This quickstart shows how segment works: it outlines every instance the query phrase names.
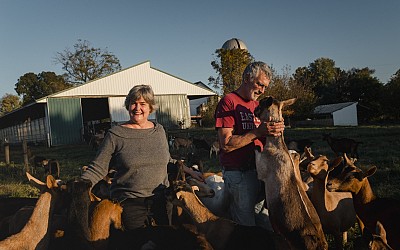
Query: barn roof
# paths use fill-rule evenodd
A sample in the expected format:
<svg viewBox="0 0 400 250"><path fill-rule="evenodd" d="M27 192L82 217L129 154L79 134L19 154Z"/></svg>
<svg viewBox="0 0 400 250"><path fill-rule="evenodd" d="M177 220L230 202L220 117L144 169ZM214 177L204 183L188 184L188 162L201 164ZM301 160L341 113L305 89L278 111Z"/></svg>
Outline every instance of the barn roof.
<svg viewBox="0 0 400 250"><path fill-rule="evenodd" d="M150 61L146 61L106 76L59 92L37 100L36 102L39 103L47 102L47 97L84 97L88 98L93 97L118 96L125 96L133 86L143 84L151 85L156 96L157 95L186 94L190 99L194 99L203 97L216 95L216 93L211 90L182 79L150 66Z"/></svg>
<svg viewBox="0 0 400 250"><path fill-rule="evenodd" d="M336 111L343 109L354 104L357 104L357 102L346 102L344 103L339 103L333 104L321 105L317 106L314 110L314 114L331 114Z"/></svg>

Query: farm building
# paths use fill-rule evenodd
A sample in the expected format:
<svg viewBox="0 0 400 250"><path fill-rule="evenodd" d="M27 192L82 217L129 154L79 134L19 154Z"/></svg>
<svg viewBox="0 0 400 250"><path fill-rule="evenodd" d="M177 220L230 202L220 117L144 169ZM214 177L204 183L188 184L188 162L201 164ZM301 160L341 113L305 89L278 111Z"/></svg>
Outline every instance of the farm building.
<svg viewBox="0 0 400 250"><path fill-rule="evenodd" d="M146 61L115 73L57 93L38 99L33 103L0 117L0 140L12 143L20 143L23 139L35 143L45 143L49 146L82 143L88 136L98 133L102 133L113 125L129 120L129 116L124 106L125 96L134 85L147 84L152 86L158 107L157 111L151 114L149 118L160 123L167 128L172 128L176 127L187 128L191 126L190 102L197 99L217 95L213 91L196 85L150 66L150 62Z"/></svg>
<svg viewBox="0 0 400 250"><path fill-rule="evenodd" d="M357 110L358 102L346 102L344 103L338 103L334 104L322 105L316 107L313 112L313 118L306 121L297 121L295 126L358 126L358 121Z"/></svg>

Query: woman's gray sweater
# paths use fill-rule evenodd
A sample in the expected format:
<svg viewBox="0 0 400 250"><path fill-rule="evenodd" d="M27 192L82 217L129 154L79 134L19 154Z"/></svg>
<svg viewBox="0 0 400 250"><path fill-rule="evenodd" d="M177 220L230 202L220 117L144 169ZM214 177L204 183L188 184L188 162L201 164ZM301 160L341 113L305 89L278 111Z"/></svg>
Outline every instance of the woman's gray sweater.
<svg viewBox="0 0 400 250"><path fill-rule="evenodd" d="M107 175L109 166L117 171L113 179L110 190L111 198L120 202L128 198L149 197L153 195L156 188L163 186L169 186L167 174L167 165L171 160L165 132L162 125L155 123L154 128L146 129L133 129L120 126L116 126L110 129L106 135L94 159L87 170L80 177L90 180L93 185Z"/></svg>

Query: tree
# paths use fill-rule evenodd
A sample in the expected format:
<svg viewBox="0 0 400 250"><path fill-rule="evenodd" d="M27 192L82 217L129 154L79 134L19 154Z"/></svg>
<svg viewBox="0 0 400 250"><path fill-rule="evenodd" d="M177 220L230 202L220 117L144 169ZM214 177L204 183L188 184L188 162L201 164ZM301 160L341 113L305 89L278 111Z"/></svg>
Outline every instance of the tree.
<svg viewBox="0 0 400 250"><path fill-rule="evenodd" d="M383 103L384 107L385 115L388 119L398 121L400 120L400 109L399 111L400 103L400 68L391 78L388 83L384 86L383 91L383 95L381 99Z"/></svg>
<svg viewBox="0 0 400 250"><path fill-rule="evenodd" d="M266 90L262 97L268 96L272 96L279 100L284 100L292 98L296 98L296 102L288 109L283 112L287 116L292 116L304 118L309 116L311 111L315 108L317 99L309 85L304 85L304 82L297 82L294 77L290 75L290 71L291 71L289 66L285 66L282 70L282 74L275 73L277 72L272 67L273 76L271 82L269 86Z"/></svg>
<svg viewBox="0 0 400 250"><path fill-rule="evenodd" d="M354 68L346 72L347 78L343 87L343 95L342 93L343 101L346 102L353 101L358 102L360 108L359 109L360 120L370 121L379 119L382 113L382 109L381 94L383 90L383 85L376 77L372 76L375 71L367 67L360 69Z"/></svg>
<svg viewBox="0 0 400 250"><path fill-rule="evenodd" d="M17 95L14 95L7 93L1 98L0 110L0 114L1 116L6 114L12 111L21 107L22 105L22 103L20 99Z"/></svg>
<svg viewBox="0 0 400 250"><path fill-rule="evenodd" d="M308 87L312 89L318 98L318 104L325 104L336 103L340 97L340 89L338 85L338 81L343 73L343 71L335 67L335 63L332 59L326 58L318 58L307 67L300 67L295 71L294 78L298 83Z"/></svg>
<svg viewBox="0 0 400 250"><path fill-rule="evenodd" d="M214 88L222 90L222 94L224 95L236 89L240 86L242 79L242 74L246 66L254 60L250 53L244 49L217 49L215 52L216 56L215 60L211 62L212 67L216 72L218 74L216 78L212 77L208 79L210 83Z"/></svg>
<svg viewBox="0 0 400 250"><path fill-rule="evenodd" d="M72 86L71 84L66 83L63 76L57 75L53 72L42 72L37 75L31 72L25 74L19 78L17 83L15 85L15 89L19 96L23 95L22 96L23 102L24 105L35 100L40 98L57 92L63 90Z"/></svg>
<svg viewBox="0 0 400 250"><path fill-rule="evenodd" d="M62 52L57 52L57 56L55 58L55 62L62 65L62 69L66 71L67 81L73 84L80 84L99 78L117 71L121 70L121 66L118 58L107 50L107 48L103 49L99 48L93 48L88 40L79 40L74 45L74 52L67 48Z"/></svg>

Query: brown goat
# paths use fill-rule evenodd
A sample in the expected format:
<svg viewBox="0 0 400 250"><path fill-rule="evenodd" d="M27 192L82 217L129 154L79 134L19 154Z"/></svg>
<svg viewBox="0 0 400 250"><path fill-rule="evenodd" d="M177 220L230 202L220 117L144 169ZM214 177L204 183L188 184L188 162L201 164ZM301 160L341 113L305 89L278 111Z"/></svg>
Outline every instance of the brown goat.
<svg viewBox="0 0 400 250"><path fill-rule="evenodd" d="M219 217L210 212L200 201L193 191L193 188L184 181L174 181L172 187L169 188L167 192L167 198L174 204L181 207L190 214L198 231L203 234L215 250L235 250L250 249L254 250L261 249L289 249L289 244L279 235L260 227L254 226L244 226L227 219Z"/></svg>
<svg viewBox="0 0 400 250"><path fill-rule="evenodd" d="M374 233L370 232L367 228L365 228L363 234L362 232L362 237L356 239L355 242L355 249L364 250L362 249L369 250L392 250L392 248L387 244L386 233L386 232L382 224L378 221L377 223L376 232Z"/></svg>
<svg viewBox="0 0 400 250"><path fill-rule="evenodd" d="M0 250L20 250L22 249L27 250L48 249L50 238L49 229L49 225L52 218L53 210L60 196L60 192L59 186L56 181L51 175L47 176L46 184L36 179L28 173L26 173L30 181L32 181L41 188L41 194L38 200L31 216L29 220L20 232L11 236L0 242Z"/></svg>
<svg viewBox="0 0 400 250"><path fill-rule="evenodd" d="M122 229L121 218L122 208L119 204L106 200L102 200L100 203L91 201L90 189L91 185L89 181L79 179L68 181L67 183L67 187L72 199L68 214L68 228L66 231L66 239L69 249L75 248L84 249L107 249L110 232L110 225L113 224L116 229ZM91 206L95 208L90 209Z"/></svg>
<svg viewBox="0 0 400 250"><path fill-rule="evenodd" d="M343 161L342 157L337 158L331 163L326 156L321 155L315 158L311 155L308 156L314 158L309 164L308 165L308 170L310 174L314 179L312 193L311 191L310 199L314 206L320 218L324 232L334 235L336 249L343 249L343 242L346 242L347 238L347 230L354 226L356 219L356 214L354 207L351 193L347 192L329 192L326 188L326 186L328 171L338 165Z"/></svg>
<svg viewBox="0 0 400 250"><path fill-rule="evenodd" d="M357 215L361 230L363 231L364 227L373 232L377 224L377 221L380 221L386 230L387 241L390 246L395 249L400 249L400 241L399 237L400 233L400 201L387 198L379 198L375 195L367 178L376 172L377 168L373 166L364 172L353 164L355 163L349 159L345 153L345 165L337 168L331 171L328 177L327 188L329 191L342 192L351 192L353 197L354 207Z"/></svg>
<svg viewBox="0 0 400 250"><path fill-rule="evenodd" d="M265 185L266 198L270 221L274 231L279 233L285 237L294 249L328 249L328 245L324 234L320 220L316 211L304 189L300 174L293 162L286 146L283 135L277 137L267 136L263 152L255 151L256 165L258 178L264 181ZM283 120L282 113L282 108L294 103L295 99L291 99L284 101L275 100L271 96L261 100L259 106L255 109L254 113L262 122L260 126L265 126L264 122L277 122Z"/></svg>
<svg viewBox="0 0 400 250"><path fill-rule="evenodd" d="M362 143L363 142L358 142L352 139L348 138L336 138L332 137L330 133L328 134L323 134L323 140L327 141L327 142L333 151L336 155L336 156L340 156L340 155L345 153L351 157L354 158L358 159L359 157L357 149L358 149L358 145Z"/></svg>
<svg viewBox="0 0 400 250"><path fill-rule="evenodd" d="M186 150L189 150L193 148L193 141L191 139L187 138L181 138L177 137L173 139L173 148L177 150L179 150L180 147L182 147Z"/></svg>

